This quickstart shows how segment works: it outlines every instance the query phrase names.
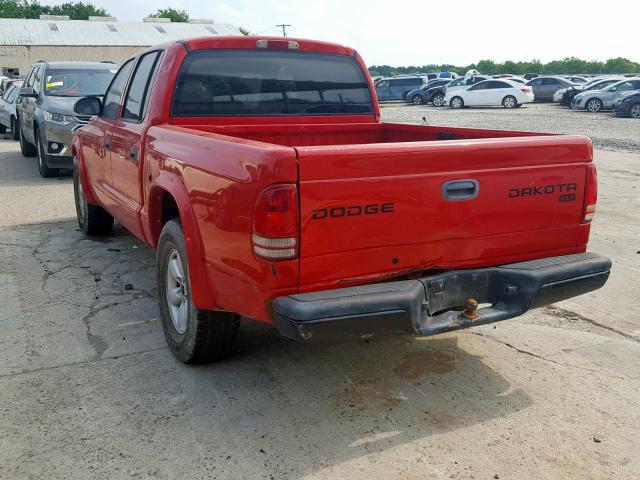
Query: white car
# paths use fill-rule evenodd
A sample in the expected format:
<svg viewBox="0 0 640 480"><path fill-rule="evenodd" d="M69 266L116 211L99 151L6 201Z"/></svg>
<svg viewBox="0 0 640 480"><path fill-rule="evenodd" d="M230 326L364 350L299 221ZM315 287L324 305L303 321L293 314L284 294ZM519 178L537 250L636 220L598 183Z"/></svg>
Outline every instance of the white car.
<svg viewBox="0 0 640 480"><path fill-rule="evenodd" d="M444 100L444 104L454 108L461 108L471 106L502 106L506 108L515 108L520 106L525 103L529 103L534 101L534 96L532 88L506 79L490 79L478 83L463 90L451 91L447 91Z"/></svg>
<svg viewBox="0 0 640 480"><path fill-rule="evenodd" d="M5 133L8 129L12 131L12 137L14 140L18 140L18 130L16 120L17 117L16 112L16 103L22 83L22 82L12 84L0 98L0 133Z"/></svg>

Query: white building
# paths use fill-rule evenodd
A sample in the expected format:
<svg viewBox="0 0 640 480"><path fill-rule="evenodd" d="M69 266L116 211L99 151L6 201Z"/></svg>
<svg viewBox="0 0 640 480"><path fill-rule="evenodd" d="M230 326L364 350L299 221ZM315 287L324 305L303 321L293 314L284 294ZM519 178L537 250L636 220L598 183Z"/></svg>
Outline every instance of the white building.
<svg viewBox="0 0 640 480"><path fill-rule="evenodd" d="M172 40L215 35L240 35L238 28L229 24L219 24L206 20L192 20L188 23L172 22L167 19L159 19L145 18L143 22L119 22L115 17L92 17L88 20L71 20L66 16L50 16L44 15L37 19L12 19L0 18L0 66L2 75L25 75L31 64L39 60L52 61L110 61L121 63L142 48Z"/></svg>

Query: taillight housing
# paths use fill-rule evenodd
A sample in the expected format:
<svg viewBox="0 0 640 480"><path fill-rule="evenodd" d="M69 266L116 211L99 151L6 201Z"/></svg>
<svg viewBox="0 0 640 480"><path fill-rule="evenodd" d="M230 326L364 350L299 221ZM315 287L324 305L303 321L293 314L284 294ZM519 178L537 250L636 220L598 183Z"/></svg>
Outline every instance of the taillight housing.
<svg viewBox="0 0 640 480"><path fill-rule="evenodd" d="M588 164L586 173L584 201L582 223L590 223L593 219L596 211L597 195L597 172L595 164Z"/></svg>
<svg viewBox="0 0 640 480"><path fill-rule="evenodd" d="M529 93L531 91L530 88L526 87L522 87L521 90L524 93Z"/></svg>
<svg viewBox="0 0 640 480"><path fill-rule="evenodd" d="M252 236L253 250L256 256L270 260L289 260L297 257L298 247L297 243L298 227L298 200L297 189L295 185L275 185L262 192L256 203L254 218L254 232Z"/></svg>

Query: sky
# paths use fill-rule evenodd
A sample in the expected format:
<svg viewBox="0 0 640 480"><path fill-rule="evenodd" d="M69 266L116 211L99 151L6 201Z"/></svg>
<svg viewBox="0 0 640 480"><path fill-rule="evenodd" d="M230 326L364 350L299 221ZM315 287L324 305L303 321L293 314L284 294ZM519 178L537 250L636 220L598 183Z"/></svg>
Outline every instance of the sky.
<svg viewBox="0 0 640 480"><path fill-rule="evenodd" d="M289 23L288 36L323 40L346 44L358 50L368 64L403 66L447 63L462 66L484 59L499 61L539 59L543 62L573 56L588 60L603 60L616 57L625 57L640 63L640 41L638 35L638 21L640 17L640 0L619 0L609 7L605 4L591 0L508 0L451 0L434 2L426 0L297 0L171 0L166 2L147 0L92 0L94 4L102 7L120 20L136 21L163 6L186 10L192 18L211 18L217 23L229 23L243 27L258 35L282 35L276 24ZM56 4L64 1L43 0L41 4Z"/></svg>

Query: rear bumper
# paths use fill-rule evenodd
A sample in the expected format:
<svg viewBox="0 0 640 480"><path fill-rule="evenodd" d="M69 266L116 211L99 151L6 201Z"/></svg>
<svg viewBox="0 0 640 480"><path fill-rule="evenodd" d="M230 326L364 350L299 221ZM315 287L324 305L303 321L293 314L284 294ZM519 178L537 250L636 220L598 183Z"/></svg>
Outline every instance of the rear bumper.
<svg viewBox="0 0 640 480"><path fill-rule="evenodd" d="M477 325L495 322L519 316L528 310L573 297L602 287L607 282L612 261L593 252L534 260L496 267L468 270L455 270L419 279L368 285L280 297L273 302L273 321L281 335L298 340L314 340L397 332L411 332L421 335L430 335ZM469 298L490 306L478 309L478 318L472 321L462 313L462 307Z"/></svg>

